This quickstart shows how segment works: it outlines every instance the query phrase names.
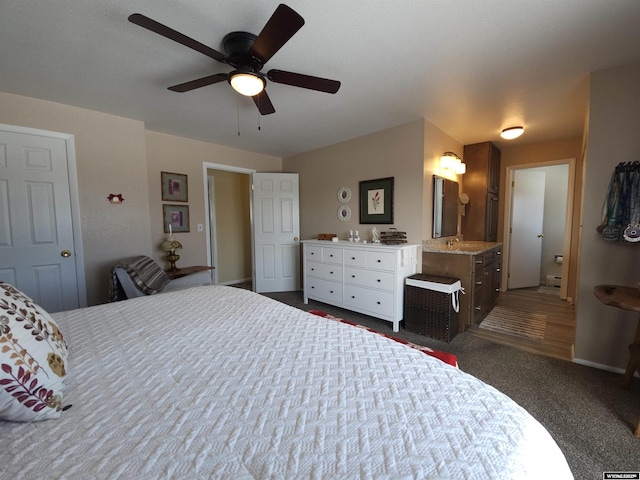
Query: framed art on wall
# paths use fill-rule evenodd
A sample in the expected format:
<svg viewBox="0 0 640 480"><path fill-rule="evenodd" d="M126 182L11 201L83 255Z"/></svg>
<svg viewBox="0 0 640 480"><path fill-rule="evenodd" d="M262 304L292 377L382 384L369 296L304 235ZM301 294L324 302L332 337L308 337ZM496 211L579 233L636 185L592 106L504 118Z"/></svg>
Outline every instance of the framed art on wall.
<svg viewBox="0 0 640 480"><path fill-rule="evenodd" d="M162 195L162 201L171 201L188 202L188 191L187 176L188 175L161 171Z"/></svg>
<svg viewBox="0 0 640 480"><path fill-rule="evenodd" d="M362 181L359 183L360 209L360 224L393 224L393 195L394 177L389 177L374 180Z"/></svg>
<svg viewBox="0 0 640 480"><path fill-rule="evenodd" d="M179 205L165 204L163 207L164 229L164 233L186 232L190 232L189 221L189 207L184 205Z"/></svg>

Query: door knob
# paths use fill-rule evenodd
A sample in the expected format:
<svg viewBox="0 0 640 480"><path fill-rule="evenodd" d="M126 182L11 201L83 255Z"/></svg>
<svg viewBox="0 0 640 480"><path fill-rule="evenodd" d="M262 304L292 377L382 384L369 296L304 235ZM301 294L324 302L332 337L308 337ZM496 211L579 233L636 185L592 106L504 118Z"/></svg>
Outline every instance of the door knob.
<svg viewBox="0 0 640 480"><path fill-rule="evenodd" d="M294 237L294 241L298 242L296 241L298 241L298 237L296 237L298 236Z"/></svg>
<svg viewBox="0 0 640 480"><path fill-rule="evenodd" d="M69 250L66 249L61 251L61 256L65 258L70 257L72 254L70 250Z"/></svg>
<svg viewBox="0 0 640 480"><path fill-rule="evenodd" d="M544 236L544 234L542 233L540 233L536 236L539 238L543 238Z"/></svg>

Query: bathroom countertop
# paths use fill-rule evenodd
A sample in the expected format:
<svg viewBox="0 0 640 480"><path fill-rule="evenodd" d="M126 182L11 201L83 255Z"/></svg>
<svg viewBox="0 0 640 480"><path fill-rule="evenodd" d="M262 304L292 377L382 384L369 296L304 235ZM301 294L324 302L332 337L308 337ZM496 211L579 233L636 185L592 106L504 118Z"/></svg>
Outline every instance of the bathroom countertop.
<svg viewBox="0 0 640 480"><path fill-rule="evenodd" d="M492 249L503 244L500 242L468 241L454 241L452 245L450 246L443 242L423 242L422 247L422 252L439 253L444 253L468 255L475 255Z"/></svg>

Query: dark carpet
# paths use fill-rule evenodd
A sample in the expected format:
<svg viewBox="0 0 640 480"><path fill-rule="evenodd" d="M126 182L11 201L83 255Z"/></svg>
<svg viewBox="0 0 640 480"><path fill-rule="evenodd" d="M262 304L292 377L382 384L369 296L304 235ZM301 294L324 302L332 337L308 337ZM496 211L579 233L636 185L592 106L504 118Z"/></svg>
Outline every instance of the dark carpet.
<svg viewBox="0 0 640 480"><path fill-rule="evenodd" d="M621 389L622 375L526 352L479 338L467 333L458 335L449 344L405 331L401 324L400 332L393 332L389 322L314 301L304 306L301 292L280 292L265 294L269 297L304 310L322 310L333 315L406 340L457 355L460 369L497 388L519 404L548 429L564 453L576 479L603 479L603 472L622 471L640 472L640 440L634 437L632 430L640 417L640 379L634 378L630 390Z"/></svg>

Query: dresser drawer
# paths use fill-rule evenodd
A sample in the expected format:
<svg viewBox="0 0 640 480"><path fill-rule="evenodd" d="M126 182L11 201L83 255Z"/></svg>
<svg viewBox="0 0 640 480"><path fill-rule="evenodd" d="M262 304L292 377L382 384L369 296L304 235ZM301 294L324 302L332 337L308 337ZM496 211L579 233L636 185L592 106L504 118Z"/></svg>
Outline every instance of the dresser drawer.
<svg viewBox="0 0 640 480"><path fill-rule="evenodd" d="M321 246L309 245L310 246L305 245L304 252L305 250L305 259L308 260L321 261L322 259L322 248Z"/></svg>
<svg viewBox="0 0 640 480"><path fill-rule="evenodd" d="M394 273L392 272L368 270L350 267L345 267L345 283L348 283L368 287L378 288L383 290L394 291Z"/></svg>
<svg viewBox="0 0 640 480"><path fill-rule="evenodd" d="M344 249L344 263L345 265L361 267L365 267L366 265L367 252L364 250Z"/></svg>
<svg viewBox="0 0 640 480"><path fill-rule="evenodd" d="M333 263L342 264L343 260L343 248L327 247L322 247L322 261L328 263Z"/></svg>
<svg viewBox="0 0 640 480"><path fill-rule="evenodd" d="M390 252L372 251L367 251L366 262L366 267L368 268L386 270L395 271L396 257L395 253Z"/></svg>
<svg viewBox="0 0 640 480"><path fill-rule="evenodd" d="M346 306L375 313L376 315L387 316L393 316L394 310L394 293L390 292L371 290L369 288L350 285L345 285L344 290L344 303Z"/></svg>
<svg viewBox="0 0 640 480"><path fill-rule="evenodd" d="M341 283L312 277L308 277L306 280L306 284L305 288L308 297L323 301L326 301L330 303L342 303L343 297L342 293L343 288Z"/></svg>
<svg viewBox="0 0 640 480"><path fill-rule="evenodd" d="M342 281L343 276L342 273L342 266L340 265L325 263L321 263L309 261L307 264L307 275L311 277L316 277L334 281Z"/></svg>

